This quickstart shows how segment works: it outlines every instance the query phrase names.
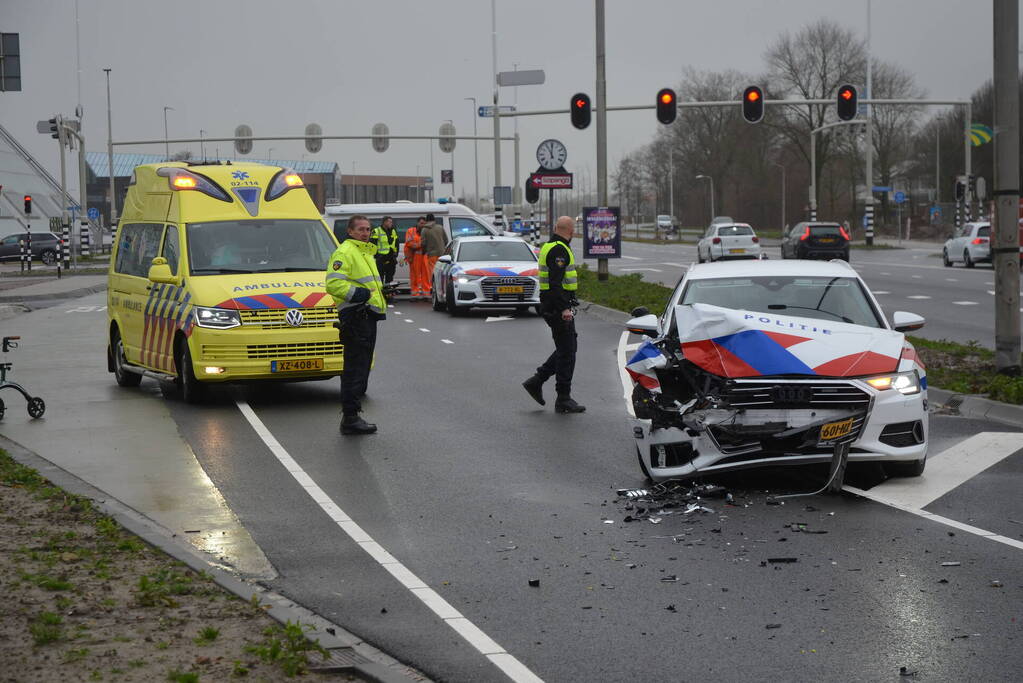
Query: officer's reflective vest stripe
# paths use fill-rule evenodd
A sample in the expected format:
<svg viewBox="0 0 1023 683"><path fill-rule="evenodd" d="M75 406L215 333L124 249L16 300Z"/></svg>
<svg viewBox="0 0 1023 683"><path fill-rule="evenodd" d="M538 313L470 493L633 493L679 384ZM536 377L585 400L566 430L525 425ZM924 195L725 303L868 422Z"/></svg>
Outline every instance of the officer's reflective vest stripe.
<svg viewBox="0 0 1023 683"><path fill-rule="evenodd" d="M348 239L333 253L328 264L325 279L326 291L332 296L339 311L364 304L372 311L382 314L386 314L386 304L382 292L383 284L378 272L374 258L376 247L372 242L364 243L355 239ZM369 290L369 300L362 302L353 301L360 289ZM335 270L333 265L339 262L341 266Z"/></svg>
<svg viewBox="0 0 1023 683"><path fill-rule="evenodd" d="M563 246L568 253L568 262L566 265L564 275L562 282L562 288L567 291L573 291L578 289L578 274L575 267L574 254L566 243L559 241L549 241L542 246L539 258L539 273L540 291L550 290L549 277L549 269L547 263L547 259L551 250L558 245Z"/></svg>

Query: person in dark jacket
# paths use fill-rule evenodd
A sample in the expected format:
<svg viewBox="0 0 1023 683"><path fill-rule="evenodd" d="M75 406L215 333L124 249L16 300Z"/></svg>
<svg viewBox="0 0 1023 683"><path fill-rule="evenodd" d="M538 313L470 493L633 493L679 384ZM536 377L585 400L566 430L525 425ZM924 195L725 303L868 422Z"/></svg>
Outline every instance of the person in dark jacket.
<svg viewBox="0 0 1023 683"><path fill-rule="evenodd" d="M556 349L523 385L529 395L541 405L546 405L542 393L542 384L554 375L557 398L554 409L559 413L580 413L585 411L585 406L579 404L571 396L571 385L574 372L577 347L577 335L574 322L577 301L578 275L570 243L574 233L575 220L568 216L562 216L556 221L554 235L542 248L539 257L539 272L541 311L544 319L550 328Z"/></svg>

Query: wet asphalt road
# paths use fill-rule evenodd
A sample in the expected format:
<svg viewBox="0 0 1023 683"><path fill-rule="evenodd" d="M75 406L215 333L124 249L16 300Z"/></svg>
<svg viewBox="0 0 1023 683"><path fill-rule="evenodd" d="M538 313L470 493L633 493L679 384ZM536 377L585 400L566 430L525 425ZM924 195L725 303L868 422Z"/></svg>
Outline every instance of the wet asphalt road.
<svg viewBox="0 0 1023 683"><path fill-rule="evenodd" d="M851 264L872 289L889 319L893 312L899 310L914 312L927 318L927 326L915 334L928 339L947 339L961 343L977 341L983 346L994 349L994 274L990 264L979 264L971 270L959 265L949 268L942 267L940 242L924 247L913 244L904 249L851 250ZM673 287L690 264L696 261L696 246L684 244L654 244L623 242L623 259L609 259L610 271L615 274L639 273L646 280ZM764 251L770 259L781 258L777 240L766 240ZM586 262L595 270L597 261L591 259ZM576 254L579 259L581 247L577 244Z"/></svg>
<svg viewBox="0 0 1023 683"><path fill-rule="evenodd" d="M1012 680L1023 663L1023 551L848 494L766 505L768 493L810 491L823 482L821 469L741 473L715 479L734 493L735 505L709 500L710 513L665 517L662 523L632 522L615 489L643 485L625 415L615 351L621 333L616 326L583 314L575 394L589 408L584 416L561 416L533 404L518 385L550 351L546 325L533 315L486 323L484 314L453 319L421 303L401 303L382 326L365 412L382 430L372 437L352 438L337 434L337 381L222 390L211 406L173 405L172 414L203 467L280 574L271 586L438 680L475 681L508 679L353 542L302 489L243 418L234 401L245 400L305 473L374 540L533 673L547 681L648 680L899 680L899 667L919 672L912 680ZM952 518L1023 539L1022 451L939 499L930 507ZM934 415L932 423L932 455L980 431L1011 431L1010 426ZM866 488L878 482L874 468L853 470L850 483ZM825 534L795 532L795 522ZM794 563L766 563L770 558L796 558Z"/></svg>

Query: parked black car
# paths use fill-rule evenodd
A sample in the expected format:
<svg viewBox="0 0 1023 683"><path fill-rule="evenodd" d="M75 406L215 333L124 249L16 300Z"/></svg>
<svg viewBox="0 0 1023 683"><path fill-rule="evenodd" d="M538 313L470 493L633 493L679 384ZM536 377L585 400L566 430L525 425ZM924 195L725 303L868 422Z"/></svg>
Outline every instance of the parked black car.
<svg viewBox="0 0 1023 683"><path fill-rule="evenodd" d="M795 225L783 238L781 246L781 258L815 259L822 259L826 260L838 258L848 262L850 257L850 237L844 227L836 223L812 222L802 222Z"/></svg>
<svg viewBox="0 0 1023 683"><path fill-rule="evenodd" d="M58 236L49 232L32 232L31 237L32 246L31 250L33 260L39 260L48 265L54 264L57 259L57 250ZM0 261L18 260L21 256L19 241L26 240L28 233L21 232L13 234L0 239Z"/></svg>

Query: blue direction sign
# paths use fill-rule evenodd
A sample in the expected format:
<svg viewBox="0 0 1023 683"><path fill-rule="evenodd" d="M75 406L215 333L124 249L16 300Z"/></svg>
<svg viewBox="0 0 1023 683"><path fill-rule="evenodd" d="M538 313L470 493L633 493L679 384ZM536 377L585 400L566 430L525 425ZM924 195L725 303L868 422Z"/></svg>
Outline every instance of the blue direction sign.
<svg viewBox="0 0 1023 683"><path fill-rule="evenodd" d="M492 105L478 106L478 116L486 118L493 117L495 116L495 107ZM516 107L512 105L500 105L499 108L501 115L511 113L516 112Z"/></svg>
<svg viewBox="0 0 1023 683"><path fill-rule="evenodd" d="M98 208L94 207L88 207L87 214L90 220L96 220L100 217L100 212Z"/></svg>
<svg viewBox="0 0 1023 683"><path fill-rule="evenodd" d="M906 198L904 191L896 191L894 195L894 199L895 203L900 204L905 202Z"/></svg>

